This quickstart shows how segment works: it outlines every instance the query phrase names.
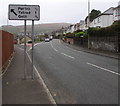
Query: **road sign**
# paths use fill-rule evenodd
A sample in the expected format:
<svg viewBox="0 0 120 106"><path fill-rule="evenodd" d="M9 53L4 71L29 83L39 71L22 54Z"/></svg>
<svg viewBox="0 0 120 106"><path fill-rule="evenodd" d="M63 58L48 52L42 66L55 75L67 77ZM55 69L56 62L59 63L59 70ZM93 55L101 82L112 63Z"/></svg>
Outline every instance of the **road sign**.
<svg viewBox="0 0 120 106"><path fill-rule="evenodd" d="M8 17L9 15L9 20L39 20L40 18L40 6L38 5L14 5L10 4L9 7L9 11L8 15L9 13Z"/></svg>

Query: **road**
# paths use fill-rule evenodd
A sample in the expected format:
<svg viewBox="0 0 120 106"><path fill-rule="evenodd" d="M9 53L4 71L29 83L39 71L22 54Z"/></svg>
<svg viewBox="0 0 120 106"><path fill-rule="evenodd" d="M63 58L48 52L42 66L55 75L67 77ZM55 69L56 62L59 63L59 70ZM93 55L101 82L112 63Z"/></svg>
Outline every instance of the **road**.
<svg viewBox="0 0 120 106"><path fill-rule="evenodd" d="M58 104L64 104L68 103L73 104L73 103L77 104L117 104L118 102L118 75L119 77L118 70L118 60L116 59L111 58L93 54L75 50L62 44L63 43L59 40L53 40L49 42L43 42L36 45L34 49L35 57L35 65L43 78L47 86Z"/></svg>

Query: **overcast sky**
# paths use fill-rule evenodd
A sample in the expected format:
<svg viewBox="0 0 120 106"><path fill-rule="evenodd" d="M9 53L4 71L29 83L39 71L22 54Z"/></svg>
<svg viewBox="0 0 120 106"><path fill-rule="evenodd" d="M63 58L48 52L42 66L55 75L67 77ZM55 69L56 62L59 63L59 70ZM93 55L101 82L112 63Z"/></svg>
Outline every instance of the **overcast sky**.
<svg viewBox="0 0 120 106"><path fill-rule="evenodd" d="M88 13L88 0L0 0L0 26L3 25L7 25L7 22L10 25L22 25L25 23L22 21L18 21L10 20L8 22L8 5L11 4L18 4L35 5L40 5L40 21L36 21L35 24L48 23L59 23L63 22L68 23L73 23L71 24L77 23L81 20L84 20ZM109 8L112 7L116 7L118 4L119 0L90 0L90 10L94 9L99 10L102 12L103 12ZM30 20L27 24L31 24Z"/></svg>

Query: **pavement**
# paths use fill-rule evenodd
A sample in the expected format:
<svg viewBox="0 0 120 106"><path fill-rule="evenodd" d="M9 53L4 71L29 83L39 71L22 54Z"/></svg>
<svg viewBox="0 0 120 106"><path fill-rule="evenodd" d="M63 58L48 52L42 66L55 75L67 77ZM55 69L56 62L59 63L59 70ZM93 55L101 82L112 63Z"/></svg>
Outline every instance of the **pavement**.
<svg viewBox="0 0 120 106"><path fill-rule="evenodd" d="M51 100L50 92L48 92L44 86L43 82L40 79L37 75L35 75L35 79L33 81L31 74L32 76L32 66L30 61L28 57L27 57L26 61L27 69L26 79L24 79L24 53L23 48L22 48L15 46L15 53L10 65L7 70L2 77L2 103L3 105L8 104L47 104L52 105L54 103L52 99Z"/></svg>
<svg viewBox="0 0 120 106"><path fill-rule="evenodd" d="M120 59L120 53L111 52L107 51L96 50L92 49L88 49L88 48L77 45L70 44L66 43L61 40L62 44L66 45L67 46L80 51L84 51L85 52L94 54L103 56L117 59Z"/></svg>

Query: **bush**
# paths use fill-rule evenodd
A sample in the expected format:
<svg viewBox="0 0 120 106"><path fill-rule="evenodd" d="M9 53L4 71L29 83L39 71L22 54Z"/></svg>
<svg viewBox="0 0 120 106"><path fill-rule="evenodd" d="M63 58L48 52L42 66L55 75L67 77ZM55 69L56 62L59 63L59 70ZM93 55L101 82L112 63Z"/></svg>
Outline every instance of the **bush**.
<svg viewBox="0 0 120 106"><path fill-rule="evenodd" d="M85 32L81 32L83 31L76 33L74 33L74 37L78 37L78 38L85 35Z"/></svg>
<svg viewBox="0 0 120 106"><path fill-rule="evenodd" d="M73 38L74 36L74 34L69 32L70 33L67 33L66 32L65 37L69 38Z"/></svg>
<svg viewBox="0 0 120 106"><path fill-rule="evenodd" d="M100 37L105 36L118 36L118 33L120 33L120 21L114 23L110 26L105 28L98 28L100 29L96 28L90 28L87 30L89 35L92 36L102 36Z"/></svg>

